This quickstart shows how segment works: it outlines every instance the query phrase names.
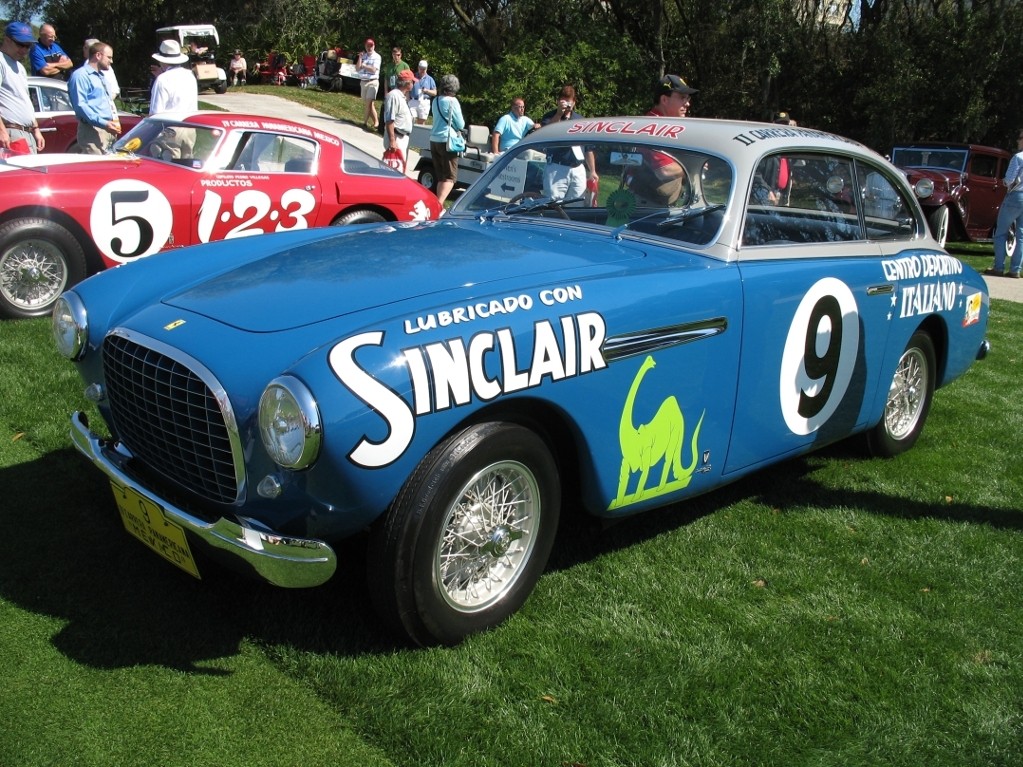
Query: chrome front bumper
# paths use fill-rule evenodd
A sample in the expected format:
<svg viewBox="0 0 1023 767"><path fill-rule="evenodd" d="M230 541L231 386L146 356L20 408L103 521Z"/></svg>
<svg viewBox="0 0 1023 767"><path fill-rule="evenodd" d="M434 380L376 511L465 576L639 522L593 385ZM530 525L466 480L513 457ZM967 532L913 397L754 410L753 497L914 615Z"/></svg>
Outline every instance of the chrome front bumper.
<svg viewBox="0 0 1023 767"><path fill-rule="evenodd" d="M298 588L317 586L327 581L336 570L336 554L324 541L284 536L256 526L255 522L222 518L213 523L207 523L160 498L132 478L124 468L131 457L126 449L92 432L85 413L77 411L71 415L71 436L74 446L116 483L129 487L162 509L166 517L183 528L192 540L198 541L213 556L230 564L233 558L246 571L245 565L260 578L276 586Z"/></svg>

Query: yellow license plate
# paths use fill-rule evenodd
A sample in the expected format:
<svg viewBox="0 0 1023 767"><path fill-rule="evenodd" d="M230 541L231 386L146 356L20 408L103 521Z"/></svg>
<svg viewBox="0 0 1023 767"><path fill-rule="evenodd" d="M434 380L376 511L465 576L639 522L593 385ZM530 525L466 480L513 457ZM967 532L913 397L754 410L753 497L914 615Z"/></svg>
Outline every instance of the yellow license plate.
<svg viewBox="0 0 1023 767"><path fill-rule="evenodd" d="M160 506L147 499L131 488L120 485L112 480L111 484L116 503L126 530L162 557L197 578L201 577L192 555L183 528L166 518Z"/></svg>

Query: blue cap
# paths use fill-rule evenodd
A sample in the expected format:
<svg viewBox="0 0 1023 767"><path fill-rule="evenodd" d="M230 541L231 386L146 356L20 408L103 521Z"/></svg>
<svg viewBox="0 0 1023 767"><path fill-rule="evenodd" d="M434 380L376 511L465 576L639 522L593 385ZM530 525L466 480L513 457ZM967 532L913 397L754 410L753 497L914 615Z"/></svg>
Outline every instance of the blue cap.
<svg viewBox="0 0 1023 767"><path fill-rule="evenodd" d="M29 44L35 43L36 40L29 25L23 22L10 22L5 29L5 35L18 43Z"/></svg>

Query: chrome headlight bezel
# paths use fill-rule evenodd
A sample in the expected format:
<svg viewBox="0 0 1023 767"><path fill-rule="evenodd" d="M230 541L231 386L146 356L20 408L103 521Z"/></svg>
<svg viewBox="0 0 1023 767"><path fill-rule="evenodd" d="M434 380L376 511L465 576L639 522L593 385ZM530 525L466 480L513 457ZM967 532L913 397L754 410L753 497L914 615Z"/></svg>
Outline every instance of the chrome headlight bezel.
<svg viewBox="0 0 1023 767"><path fill-rule="evenodd" d="M64 357L72 361L78 361L83 355L88 341L88 317L84 304L75 292L70 291L62 294L54 304L51 319L51 329L55 344L59 353Z"/></svg>
<svg viewBox="0 0 1023 767"><path fill-rule="evenodd" d="M914 192L918 199L925 199L931 196L934 191L934 183L932 179L928 178L921 178L914 186Z"/></svg>
<svg viewBox="0 0 1023 767"><path fill-rule="evenodd" d="M311 466L318 456L322 439L322 423L317 403L308 387L295 376L283 375L272 380L261 395L258 407L258 421L260 437L269 456L282 468L293 470L301 470Z"/></svg>

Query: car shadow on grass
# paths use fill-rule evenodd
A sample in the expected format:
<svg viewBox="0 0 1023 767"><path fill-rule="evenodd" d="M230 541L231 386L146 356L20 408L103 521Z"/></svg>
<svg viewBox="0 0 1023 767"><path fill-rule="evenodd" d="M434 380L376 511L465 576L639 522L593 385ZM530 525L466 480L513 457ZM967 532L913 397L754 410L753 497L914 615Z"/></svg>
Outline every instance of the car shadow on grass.
<svg viewBox="0 0 1023 767"><path fill-rule="evenodd" d="M886 460L868 458L860 438L852 437L799 457L792 458L745 476L734 482L697 497L616 520L600 520L574 508L566 508L547 570L568 569L579 563L641 543L682 527L741 502L757 503L776 510L810 506L825 509L858 509L870 514L901 519L932 519L949 522L985 524L994 528L1023 531L1023 513L1010 509L955 503L941 504L912 500L899 495L826 486L814 477L823 462L836 461Z"/></svg>
<svg viewBox="0 0 1023 767"><path fill-rule="evenodd" d="M338 571L328 584L312 589L287 590L251 580L206 563L201 582L162 560L124 530L107 480L77 453L70 449L51 453L36 460L0 470L0 481L5 489L4 536L0 537L0 596L27 611L53 616L67 623L52 639L57 649L76 662L103 669L153 664L189 672L217 674L210 661L237 654L244 638L261 643L286 643L313 651L357 654L393 650L396 646L377 621L365 594L364 558L358 537L338 547Z"/></svg>
<svg viewBox="0 0 1023 767"><path fill-rule="evenodd" d="M25 610L58 618L66 624L51 639L59 651L76 662L102 670L152 664L196 674L223 674L216 660L237 655L243 640L269 647L281 645L316 653L352 656L393 652L408 646L390 635L374 615L365 589L365 538L357 537L338 545L338 571L328 584L312 589L286 590L253 581L207 564L200 582L157 557L123 529L107 480L69 448L0 471L0 481L5 489L5 535L0 538L0 597ZM974 522L1015 530L1023 529L1023 515L1006 510L955 504L940 506L880 493L823 487L813 476L821 460L859 460L858 454L845 442L804 458L791 459L706 495L626 519L608 529L575 507L567 508L549 568L558 571L672 531L744 500L782 509L810 504L818 508L861 508L867 512L901 518L926 517L957 522Z"/></svg>

